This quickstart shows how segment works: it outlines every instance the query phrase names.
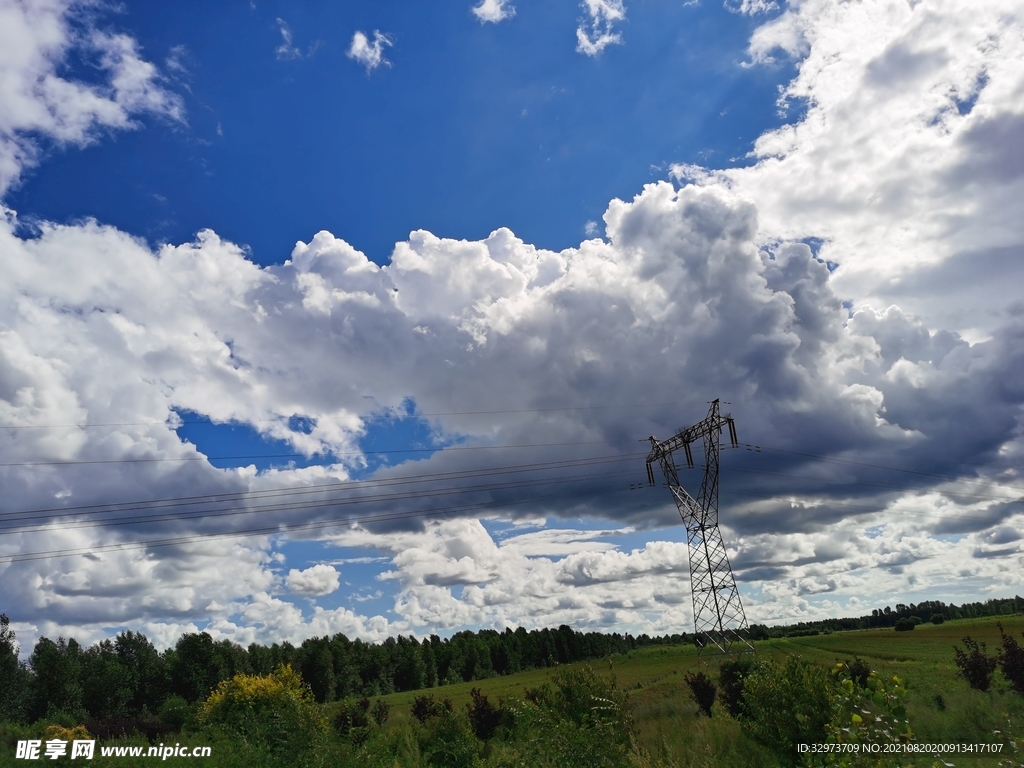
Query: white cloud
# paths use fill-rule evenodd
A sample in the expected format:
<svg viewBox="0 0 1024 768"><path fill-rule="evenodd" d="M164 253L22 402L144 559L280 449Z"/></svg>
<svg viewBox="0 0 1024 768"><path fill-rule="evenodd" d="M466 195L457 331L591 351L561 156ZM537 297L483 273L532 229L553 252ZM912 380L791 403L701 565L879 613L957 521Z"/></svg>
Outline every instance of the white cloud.
<svg viewBox="0 0 1024 768"><path fill-rule="evenodd" d="M275 56L280 60L285 60L301 58L302 54L300 49L293 45L293 34L290 28L283 19L277 17L276 21L281 35L282 41L280 45L275 50Z"/></svg>
<svg viewBox="0 0 1024 768"><path fill-rule="evenodd" d="M318 564L304 570L291 569L286 580L287 586L293 593L305 596L322 596L330 594L338 589L340 585L340 574L332 565Z"/></svg>
<svg viewBox="0 0 1024 768"><path fill-rule="evenodd" d="M1019 140L1023 86L1020 25L1008 5L960 6L807 1L760 28L751 39L751 62L766 62L780 51L804 58L784 97L808 102L806 115L758 140L753 167L721 171L680 166L690 185L650 184L631 200L612 200L603 217L606 236L557 252L536 248L504 228L477 242L412 232L382 268L327 231L296 245L289 262L261 269L239 247L206 230L194 242L155 248L101 224L41 225L38 238L24 239L11 212L0 225L0 423L0 482L0 512L182 495L301 489L323 505L289 510L290 522L344 521L347 512L422 513L425 495L346 506L309 486L345 478L358 461L298 470L215 470L174 432L176 409L242 423L305 452L355 452L373 417L413 397L436 435L475 445L579 442L593 456L637 451L636 439L699 419L713 395L730 401L743 439L764 444L763 466L731 464L723 512L731 558L751 597L748 614L754 620L807 619L899 593L962 599L1020 589L1019 492L1024 441L1024 322L1017 289L1024 235L1012 200L1023 199ZM614 533L677 521L665 494L617 494L643 475L640 456L627 463L520 476L510 487L489 486L458 496L469 516L503 503L511 520L551 520L551 530L511 534L498 543L478 520L456 518L422 527L409 518L322 535L330 542L387 554L391 564L383 584L398 590L392 618L299 606L277 595L278 536L206 539L166 547L100 551L100 547L168 536L167 523L91 528L40 518L45 530L0 537L0 572L10 609L31 631L93 639L118 626L146 627L166 641L182 628L208 625L218 636L269 641L340 632L372 640L412 628L561 623L676 631L687 626L685 544L652 541L627 553L599 533L568 531L558 518L604 517ZM31 159L23 136L34 130L71 144L87 141L97 127L126 127L131 109L174 115L129 38L97 37L109 83L104 93L55 78L60 59L74 43L58 6L46 6L24 49L0 47L14 76L1 89L8 180ZM281 524L281 515L247 498L236 516L175 521L174 535L221 533ZM486 468L488 452L442 450L415 466L380 470L380 477ZM293 569L284 582L295 591L329 588L334 568ZM89 556L8 562L2 556L62 548L92 548ZM523 463L564 459L571 450L551 445L516 454ZM591 19L621 22L623 6L594 3ZM296 413L312 420L309 434L288 428ZM69 88L83 97L78 108L52 95ZM817 255L799 239L823 239ZM65 460L115 463L53 466Z"/></svg>
<svg viewBox="0 0 1024 768"><path fill-rule="evenodd" d="M181 98L162 87L159 71L141 57L137 42L129 36L71 24L73 3L54 0L38 0L34 2L0 4L0 195L18 181L23 170L37 162L47 140L57 145L85 145L94 140L102 129L131 129L137 126L132 117L149 113L177 121L185 119ZM94 62L103 79L97 85L64 78L58 73L73 51Z"/></svg>
<svg viewBox="0 0 1024 768"><path fill-rule="evenodd" d="M558 253L529 246L504 229L479 242L444 240L421 230L399 245L384 268L325 231L297 247L284 265L259 268L237 247L206 231L193 243L158 249L98 224L43 225L37 239L18 238L13 218L0 226L0 257L7 280L0 288L0 411L5 425L31 427L93 423L122 425L96 430L73 427L11 430L0 441L2 462L196 457L173 431L175 408L244 423L307 452L354 452L370 417L410 395L429 414L438 435L461 435L465 443L596 443L590 456L636 450L635 439L701 416L712 393L730 400L744 439L873 464L963 476L957 462L987 457L988 468L970 468L972 482L1013 484L1021 448L1020 393L1004 384L1021 380L1020 324L1001 326L988 341L971 345L953 333L933 331L898 309L845 311L833 291L829 270L802 243L777 246L772 257L757 248L757 209L736 193L716 186L675 188L665 182L650 185L632 201L612 201L604 217L607 236ZM418 532L390 533L380 525L326 537L337 544L391 552L387 582L398 589L393 618L304 609L273 595L273 540L206 541L182 547L0 565L5 583L26 585L9 600L40 632L71 625L89 638L108 626L144 623L211 625L224 636L299 639L311 632L344 631L368 638L408 628L560 623L677 631L686 624L684 545L672 543L621 553L599 533L552 529L511 535L498 545L477 520L453 520ZM971 562L966 584L1013 583L999 568L1014 556L991 533L1019 524L1012 491L967 504L955 501L974 489L921 475L900 475L895 490L877 486L869 466L822 464L776 454L777 475L755 476L743 487L763 500L733 497L725 513L736 569L762 586L751 617L824 610L812 595L872 596L892 585L869 574L842 581L844 571L899 569L909 588L947 588L938 563ZM345 465L268 472L216 470L204 462L0 467L5 489L2 511L54 506L54 494L69 493L75 505L135 498L301 487L347 477ZM629 463L518 478L513 491L477 490L456 499L494 505L517 500L525 520L594 515L634 525L668 525L677 516L660 493L623 496L614 491L643 476L638 456ZM0 555L168 536L166 525L146 525L5 535ZM247 516L176 521L174 535L278 525L281 516L250 499ZM487 467L487 452L441 451L425 461L381 473L386 477ZM864 530L847 505L883 516L897 514L911 521L837 559L834 553ZM325 565L289 573L288 587L299 593L334 586L335 570ZM416 512L428 497L418 494L360 505L357 514ZM290 510L289 522L344 519L349 507L331 505ZM518 462L565 458L564 448L537 448ZM965 543L952 548L934 536L943 529L957 530ZM315 422L308 435L287 426L296 412ZM637 402L637 391L657 405L642 410L604 407ZM552 403L585 406L565 412L532 411ZM474 416L499 404L512 413ZM549 499L554 481L564 501ZM224 557L239 565L222 574Z"/></svg>
<svg viewBox="0 0 1024 768"><path fill-rule="evenodd" d="M588 16L577 30L577 51L590 56L597 56L609 45L622 43L621 33L614 31L614 26L625 20L625 8L623 0L584 0L581 4Z"/></svg>
<svg viewBox="0 0 1024 768"><path fill-rule="evenodd" d="M399 583L395 610L413 627L421 631L466 626L513 626L544 627L566 623L578 627L614 628L618 631L644 631L682 621L685 609L676 598L680 577L686 574L685 544L650 542L644 549L623 553L604 543L595 547L592 540L602 532L568 530L516 535L499 546L476 519L430 523L424 531L380 535L356 529L335 538L336 543L346 546L371 545L393 552L392 567L382 578ZM561 546L552 550L548 544L560 540ZM562 560L554 558L572 552Z"/></svg>
<svg viewBox="0 0 1024 768"><path fill-rule="evenodd" d="M725 0L724 7L729 11L746 15L752 15L760 13L765 13L778 9L778 4L772 0Z"/></svg>
<svg viewBox="0 0 1024 768"><path fill-rule="evenodd" d="M512 18L515 14L515 8L511 4L509 0L482 0L479 4L471 8L473 14L483 23L491 22L496 23Z"/></svg>
<svg viewBox="0 0 1024 768"><path fill-rule="evenodd" d="M1024 278L1019 251L1024 243L1024 218L1007 215L1006 201L1024 197L1024 171L1019 138L1024 127L1024 39L1018 5L1013 2L914 4L884 0L856 3L815 0L798 4L754 32L749 47L752 62L770 62L773 56L800 57L799 73L782 94L784 100L807 108L800 119L760 136L754 147L754 166L720 172L718 178L758 204L762 239L818 238L825 241L820 256L840 265L832 279L836 293L858 305L865 302L881 309L892 303L925 318L929 327L946 327L981 339L1007 318L1006 308L1018 299L1012 286Z"/></svg>
<svg viewBox="0 0 1024 768"><path fill-rule="evenodd" d="M389 35L374 30L372 44L364 32L358 31L354 33L353 38L347 53L348 57L363 65L368 73L381 66L390 66L390 62L384 57L384 47L393 45L393 41Z"/></svg>

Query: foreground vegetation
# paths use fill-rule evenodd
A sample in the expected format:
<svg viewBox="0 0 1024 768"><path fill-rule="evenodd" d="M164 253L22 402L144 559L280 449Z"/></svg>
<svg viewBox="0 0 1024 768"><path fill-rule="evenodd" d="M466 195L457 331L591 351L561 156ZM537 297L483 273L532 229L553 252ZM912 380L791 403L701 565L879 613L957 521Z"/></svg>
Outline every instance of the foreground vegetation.
<svg viewBox="0 0 1024 768"><path fill-rule="evenodd" d="M102 744L188 743L212 746L213 756L201 762L211 766L329 765L334 766L634 766L638 768L697 766L773 766L829 764L826 758L796 753L799 741L888 741L998 743L1004 748L997 758L945 757L945 765L1024 765L1024 694L1001 668L991 672L985 690L975 687L957 660L970 657L969 637L985 663L1009 638L1024 639L1024 615L1005 616L918 624L909 632L888 628L771 639L756 643L758 655L724 681L717 663L702 666L692 645L646 645L592 665L568 664L419 690L318 703L303 678L287 665L263 675L240 674L221 682L212 696L193 702L170 696L153 718L163 732L102 739ZM15 740L45 737L47 726L82 726L82 719L56 712L30 725L9 723L0 726L0 765L26 763L13 760ZM933 756L888 758L849 763L856 765L940 765ZM694 681L703 675L718 695L705 714L693 696ZM93 764L146 765L146 758L102 758L98 752Z"/></svg>

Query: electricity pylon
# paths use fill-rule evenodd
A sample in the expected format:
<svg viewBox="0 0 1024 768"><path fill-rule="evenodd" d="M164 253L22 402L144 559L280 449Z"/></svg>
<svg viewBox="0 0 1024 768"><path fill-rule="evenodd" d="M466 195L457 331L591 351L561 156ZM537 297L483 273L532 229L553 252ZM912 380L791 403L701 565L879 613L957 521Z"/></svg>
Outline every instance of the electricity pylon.
<svg viewBox="0 0 1024 768"><path fill-rule="evenodd" d="M713 653L729 654L735 651L754 651L747 637L747 623L718 523L720 439L724 428L728 428L731 446L738 447L735 425L732 417L720 415L720 402L716 398L704 420L663 441L650 437L652 450L647 459L648 481L655 485L653 463L659 463L687 531L690 572L696 639L700 654L709 643ZM691 443L702 439L705 458L704 475L699 493L696 499L682 487L673 453L682 448L689 468L694 467Z"/></svg>

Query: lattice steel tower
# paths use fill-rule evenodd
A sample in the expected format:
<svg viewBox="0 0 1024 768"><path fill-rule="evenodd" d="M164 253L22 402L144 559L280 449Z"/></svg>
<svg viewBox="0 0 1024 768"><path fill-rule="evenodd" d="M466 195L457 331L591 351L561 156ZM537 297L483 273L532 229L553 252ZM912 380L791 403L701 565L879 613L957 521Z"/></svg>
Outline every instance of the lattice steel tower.
<svg viewBox="0 0 1024 768"><path fill-rule="evenodd" d="M663 441L650 437L652 450L647 459L648 482L655 484L653 465L656 461L661 467L687 531L691 587L697 643L701 653L710 643L712 652L721 653L754 650L747 638L747 623L718 524L720 442L723 429L727 427L732 447L738 447L735 425L732 417L720 415L720 402L716 398L704 420ZM681 486L673 452L683 449L689 469L694 467L691 443L702 439L705 458L703 482L696 499Z"/></svg>

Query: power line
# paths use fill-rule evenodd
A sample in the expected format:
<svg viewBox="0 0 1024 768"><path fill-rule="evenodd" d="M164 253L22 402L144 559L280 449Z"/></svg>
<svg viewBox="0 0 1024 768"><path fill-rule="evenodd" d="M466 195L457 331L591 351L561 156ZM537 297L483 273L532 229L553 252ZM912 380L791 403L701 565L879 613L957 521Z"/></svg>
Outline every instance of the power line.
<svg viewBox="0 0 1024 768"><path fill-rule="evenodd" d="M628 459L630 454L618 455L487 468L444 473L432 473L394 478L317 484L295 488L282 488L137 501L90 505L66 506L0 513L0 523L16 523L22 521L36 525L41 525L40 515L44 520L93 516L92 520L78 525L128 524L120 521L156 522L172 519L193 519L224 514L222 509L203 510L160 516L135 516L98 519L99 515L114 515L119 513L228 503L232 501L269 499L283 496L291 497L328 492L375 490L394 486L476 478L504 474L567 468ZM805 476L775 470L732 467L737 472L803 479L826 484L848 484L841 481ZM960 495L981 499L1009 502L1005 497L961 492ZM859 482L857 485L904 491L905 487L876 483ZM0 532L24 532L25 528L15 525L7 525ZM316 506L325 506L342 502L336 499L320 501ZM301 508L302 504L292 503L279 506L275 509ZM249 508L253 513L271 508L266 506ZM371 495L364 498L369 502L385 497ZM830 458L804 454L808 457L825 460Z"/></svg>
<svg viewBox="0 0 1024 768"><path fill-rule="evenodd" d="M369 494L355 498L331 498L305 502L292 500L306 495L352 491L382 491L397 486L479 479L501 475L560 470L626 461L643 454L617 454L595 457L494 467L358 481L337 481L294 488L281 488L100 504L55 507L44 509L0 513L0 523L14 524L0 529L0 533L27 533L49 530L41 520L72 519L67 528L107 527L199 519L407 500L421 496L442 496L463 493L504 491L550 484L553 480L523 480L483 486ZM956 483L987 485L980 482L954 480L948 476L768 447L762 449L832 463L849 464L937 478ZM558 443L519 444L504 446L450 446L442 450L468 450L602 444L602 440ZM791 477L827 484L848 484L842 481L802 476L774 470L733 467L733 471ZM276 500L280 503L240 509L223 507L231 502ZM907 489L901 486L859 482L858 485L902 491ZM1015 500L1002 497L962 493L980 499L1010 502ZM162 515L122 515L124 513L169 510ZM237 532L195 534L201 538L205 536L231 536ZM629 472L605 473L599 477L621 476ZM564 479L583 480L593 477L576 475ZM861 509L863 513L878 512L882 510ZM373 453L396 453L400 451L381 451ZM964 517L988 518L971 515L958 515ZM755 496L739 491L733 491L741 495ZM189 511L183 507L201 507ZM997 488L1016 489L990 484ZM417 452L411 448L401 452ZM25 520L24 527L16 524Z"/></svg>
<svg viewBox="0 0 1024 768"><path fill-rule="evenodd" d="M858 507L849 507L850 501L830 501L812 506L799 507L800 510L809 511L816 509L827 510L841 505L843 511L857 515L862 514L883 514L890 510L862 506ZM803 501L799 499L780 499L777 494L757 494L733 489L728 492L732 495L739 495L763 500L796 501ZM984 521L990 520L990 516L969 513L955 512L955 519L974 519ZM898 510L899 516L926 517L928 513ZM1013 514L1024 514L1023 511Z"/></svg>
<svg viewBox="0 0 1024 768"><path fill-rule="evenodd" d="M889 465L880 465L800 452L777 448L757 446L763 450L812 458L831 463L847 464L900 472L948 480L955 483L985 485L994 485L990 482L964 480L945 475L896 467ZM1007 486L998 486L1020 491L1024 492L1023 488L1014 488ZM975 464L962 463L967 466L987 466Z"/></svg>
<svg viewBox="0 0 1024 768"><path fill-rule="evenodd" d="M106 551L118 551L179 545L207 539L283 534L295 531L315 530L338 525L395 521L482 509L517 505L580 496L577 490L565 493L499 501L495 500L435 508L353 516L340 520L315 521L295 524L282 524L211 533L201 533L169 538L120 543L73 549L49 550L0 556L0 563L47 559L68 556L84 556ZM406 499L423 495L441 496L469 492L483 492L496 489L505 490L521 487L531 487L565 481L565 477L535 481L519 481L496 486L442 489L426 493L405 493ZM253 510L264 513L292 509L314 509L319 507L387 501L387 498L370 496L346 500L333 500L312 504L292 504ZM249 513L251 510L218 510L208 515L203 513L181 518L170 516L152 522L164 522L168 519L191 519ZM632 474L631 470L613 473L604 472L595 476L570 476L570 480L584 480L594 477L604 478ZM622 461L635 458L643 454L632 454L604 458ZM851 512L880 513L884 510L862 508L846 510ZM776 498L770 495L762 496L733 490L735 494L767 499ZM978 515L958 514L957 517L988 519ZM419 482L428 482L437 478L427 475L420 478ZM902 515L922 516L922 513L901 512ZM223 494L227 496L242 497L246 494ZM614 493L625 492L624 488L610 491ZM548 468L560 468L549 462ZM79 527L93 527L87 522ZM10 530L11 533L31 532Z"/></svg>
<svg viewBox="0 0 1024 768"><path fill-rule="evenodd" d="M633 471L604 473L563 476L559 477L440 489L407 491L399 493L276 504L254 507L205 510L149 516L139 515L101 519L89 518L70 521L62 521L61 530L83 529L100 527L109 528L124 526L230 517L278 512L303 511L325 508L333 509L354 505L365 505L425 498L515 490L574 481L595 480L628 475ZM16 525L0 528L0 535L52 531L52 523L59 517L55 515L50 524L42 524L34 520L21 526Z"/></svg>
<svg viewBox="0 0 1024 768"><path fill-rule="evenodd" d="M809 480L820 484L843 485L854 485L862 487L868 487L899 491L907 491L909 487L889 484L868 482L860 480L852 481L843 481L812 477L774 470L731 467L729 471L734 472L796 478L797 479ZM958 496L988 500L1005 501L1015 501L1015 499L991 495L963 492L957 492ZM1003 486L993 484L995 488L1003 488ZM1008 490L1020 490L1018 489L1008 488Z"/></svg>
<svg viewBox="0 0 1024 768"><path fill-rule="evenodd" d="M211 461L221 461L260 458L303 458L311 460L315 457L336 457L405 454L504 449L516 449L540 447L557 447L604 444L604 441L574 441L572 442L468 446L455 445L417 449L388 449L369 451L335 452L313 453L247 454L227 456L210 456L143 458L47 461L12 462L0 463L0 467L91 465L178 462Z"/></svg>
<svg viewBox="0 0 1024 768"><path fill-rule="evenodd" d="M110 465L129 464L207 462L261 458L302 458L311 459L316 456L334 457L430 453L465 451L594 445L604 445L606 441L571 441L567 442L516 444L485 446L453 446L416 449L390 449L309 455L301 453L259 454L246 454L227 456L211 456L113 459L15 462L0 463L0 467L40 466ZM758 445L758 450L804 457L830 463L845 464L892 471L945 480L952 483L996 488L1024 492L1024 488L1002 485L996 482L959 479L946 475L832 457ZM899 486L889 486L858 481L858 484L877 487L892 487L898 490ZM759 473L755 470L736 468L739 472ZM778 472L774 474L796 477L800 476ZM759 470L764 474L773 474L771 470ZM809 480L821 479L804 477Z"/></svg>
<svg viewBox="0 0 1024 768"><path fill-rule="evenodd" d="M184 425L195 424L214 426L243 426L259 423L279 423L289 421L294 418L311 421L333 421L350 418L349 416L327 416L309 417L293 414L292 416L269 419L248 419L241 421L214 422L208 419L204 420L180 421L176 427L169 420L144 422L78 423L50 425L0 425L0 429L12 430L37 429L101 428L127 426L172 426L177 429ZM586 410L635 409L675 406L675 401L667 403L620 405L574 406L525 409L507 409L493 410L405 413L400 415L407 418L419 418L460 415L499 415L506 414L560 412ZM387 416L387 412L375 414L371 412L370 417ZM397 411L396 407L388 407L387 411Z"/></svg>
<svg viewBox="0 0 1024 768"><path fill-rule="evenodd" d="M66 506L0 513L0 521L47 514L63 517L74 516L67 513L86 514L105 511L133 511L171 506L187 506L206 503L220 503L244 499L261 499L282 496L295 496L334 491L370 489L400 485L459 480L506 474L522 474L527 472L569 468L639 458L643 453L601 455L600 456L463 470L356 481L339 481L301 486L297 488L275 488L253 491L244 491L142 500L101 504Z"/></svg>
<svg viewBox="0 0 1024 768"><path fill-rule="evenodd" d="M341 520L319 521L301 524L268 526L221 533L199 534L161 539L55 550L49 550L0 556L0 564L78 556L90 556L100 552L121 551L176 546L209 539L260 536L319 529L342 525L366 524L435 516L453 512L506 507L532 502L563 498L577 494L569 493L505 501L495 501L409 512L369 515Z"/></svg>

